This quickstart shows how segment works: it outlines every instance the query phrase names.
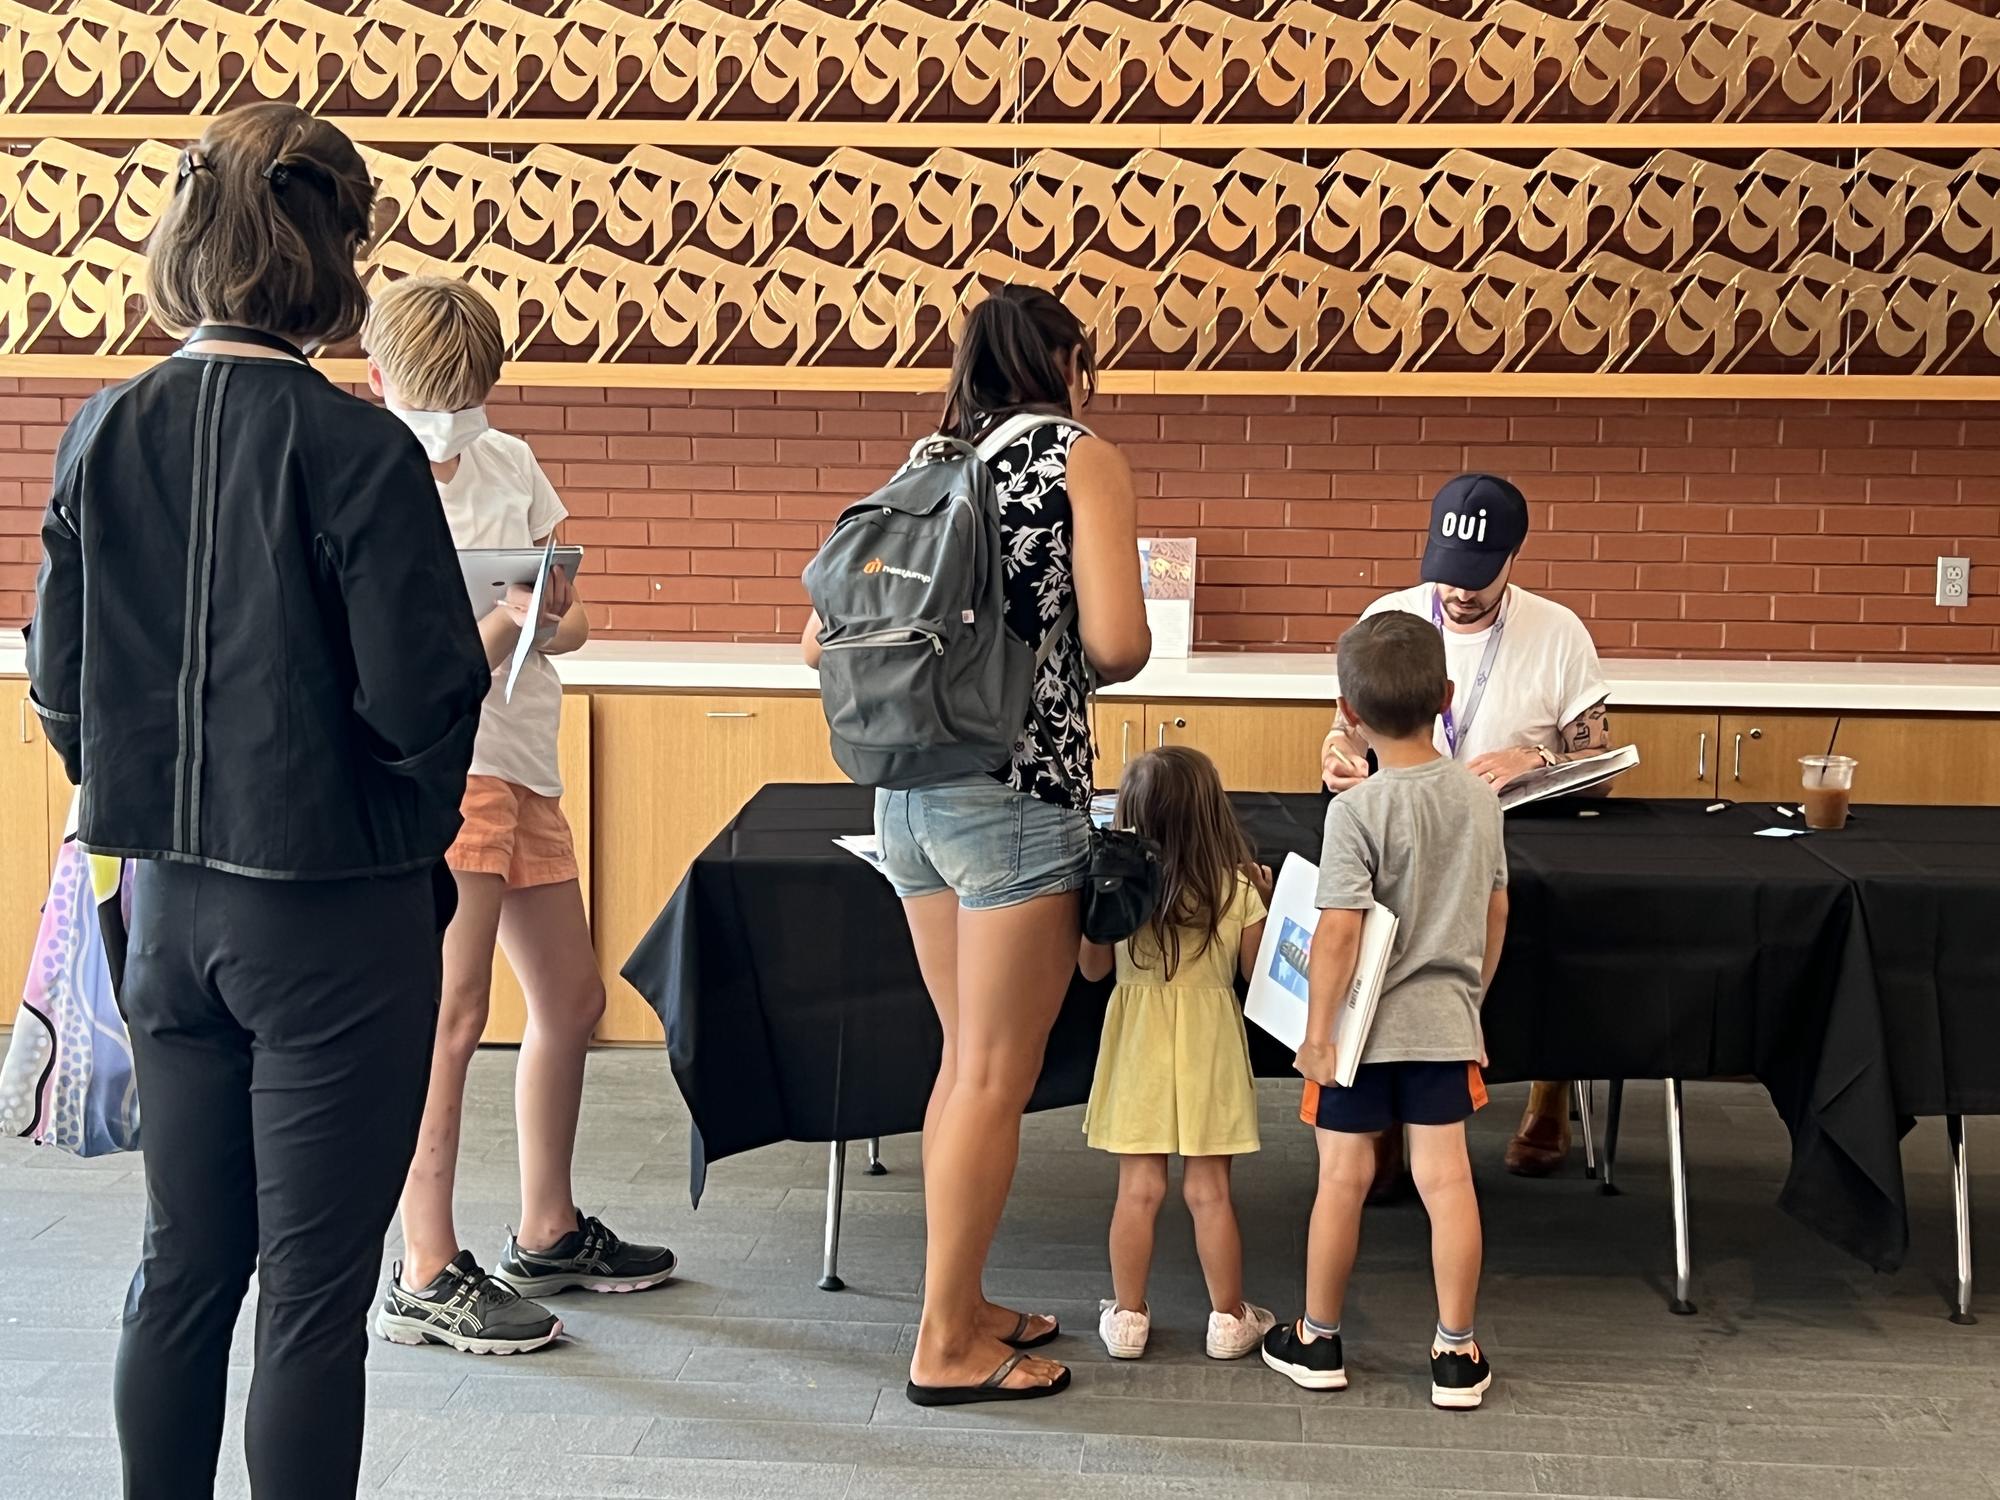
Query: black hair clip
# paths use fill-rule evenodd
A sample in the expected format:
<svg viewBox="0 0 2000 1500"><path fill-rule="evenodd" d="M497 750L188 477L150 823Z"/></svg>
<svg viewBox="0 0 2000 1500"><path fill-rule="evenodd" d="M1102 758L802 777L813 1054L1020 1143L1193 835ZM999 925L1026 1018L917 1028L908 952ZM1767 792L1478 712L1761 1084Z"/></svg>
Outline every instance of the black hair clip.
<svg viewBox="0 0 2000 1500"><path fill-rule="evenodd" d="M274 159L263 170L261 174L274 190L281 191L288 185L291 175L290 167L282 162Z"/></svg>
<svg viewBox="0 0 2000 1500"><path fill-rule="evenodd" d="M178 163L177 176L177 184L184 183L198 170L212 170L204 158L191 149L183 152Z"/></svg>

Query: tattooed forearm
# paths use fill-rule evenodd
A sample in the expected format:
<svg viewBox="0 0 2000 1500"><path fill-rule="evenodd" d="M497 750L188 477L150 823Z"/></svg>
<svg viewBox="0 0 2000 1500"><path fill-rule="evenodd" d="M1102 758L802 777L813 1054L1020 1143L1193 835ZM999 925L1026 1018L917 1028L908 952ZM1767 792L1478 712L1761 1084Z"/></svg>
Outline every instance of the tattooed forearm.
<svg viewBox="0 0 2000 1500"><path fill-rule="evenodd" d="M1605 705L1597 704L1559 731L1563 751L1556 757L1562 761L1599 753L1610 748L1611 742L1609 717Z"/></svg>

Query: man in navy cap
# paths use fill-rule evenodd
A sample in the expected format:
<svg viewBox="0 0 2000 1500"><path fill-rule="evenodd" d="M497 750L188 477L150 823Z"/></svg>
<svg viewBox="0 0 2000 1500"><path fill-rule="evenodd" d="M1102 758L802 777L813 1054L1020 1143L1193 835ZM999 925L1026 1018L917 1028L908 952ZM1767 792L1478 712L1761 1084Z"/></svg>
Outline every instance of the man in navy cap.
<svg viewBox="0 0 2000 1500"><path fill-rule="evenodd" d="M1573 611L1511 583L1513 563L1530 530L1526 501L1515 484L1491 474L1465 474L1448 481L1435 497L1420 586L1387 595L1370 605L1363 615L1398 609L1433 621L1443 636L1453 695L1436 731L1436 747L1499 790L1526 771L1611 748L1606 688L1593 640ZM1506 1167L1519 1175L1546 1176L1561 1168L1570 1144L1568 1083L1537 1082L1519 1132L1507 1149ZM1335 793L1356 786L1367 775L1366 750L1336 725L1323 744L1323 778ZM1378 1157L1378 1186L1393 1180L1400 1167L1400 1141L1386 1138Z"/></svg>

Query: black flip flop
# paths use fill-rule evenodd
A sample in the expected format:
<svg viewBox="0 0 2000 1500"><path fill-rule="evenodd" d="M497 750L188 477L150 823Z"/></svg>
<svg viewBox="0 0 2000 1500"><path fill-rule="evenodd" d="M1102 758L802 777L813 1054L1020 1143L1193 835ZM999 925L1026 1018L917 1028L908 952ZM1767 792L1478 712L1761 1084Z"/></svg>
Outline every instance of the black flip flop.
<svg viewBox="0 0 2000 1500"><path fill-rule="evenodd" d="M1016 1351L981 1385L970 1387L921 1386L912 1381L906 1385L906 1397L912 1404L922 1407L945 1407L991 1402L1039 1399L1056 1395L1068 1389L1072 1374L1066 1366L1050 1384L1017 1388L1006 1387L1003 1383L1026 1357L1025 1352Z"/></svg>
<svg viewBox="0 0 2000 1500"><path fill-rule="evenodd" d="M1030 1338L1024 1337L1026 1330L1037 1315L1026 1313L1020 1313L1013 1334L1000 1338L1002 1343L1018 1351L1029 1351L1048 1345L1061 1334L1060 1321L1051 1317L1051 1328L1043 1334Z"/></svg>

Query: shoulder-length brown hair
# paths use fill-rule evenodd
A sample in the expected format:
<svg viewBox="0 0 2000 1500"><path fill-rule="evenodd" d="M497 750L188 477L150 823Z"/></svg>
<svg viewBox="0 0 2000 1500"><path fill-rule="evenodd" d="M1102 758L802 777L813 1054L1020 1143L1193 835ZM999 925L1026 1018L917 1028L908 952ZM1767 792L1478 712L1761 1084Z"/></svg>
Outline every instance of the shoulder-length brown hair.
<svg viewBox="0 0 2000 1500"><path fill-rule="evenodd" d="M368 299L354 261L369 240L376 191L360 153L339 129L288 104L257 102L221 115L180 159L170 199L147 244L147 297L156 320L171 332L183 333L209 322L257 328L308 346L343 343L360 329Z"/></svg>
<svg viewBox="0 0 2000 1500"><path fill-rule="evenodd" d="M1087 400L1097 381L1094 351L1088 335L1076 315L1051 293L1031 286L1003 284L969 312L954 356L941 428L948 435L970 440L996 415L1037 408L1070 411L1070 361Z"/></svg>
<svg viewBox="0 0 2000 1500"><path fill-rule="evenodd" d="M1120 781L1115 814L1116 823L1155 841L1161 849L1161 891L1155 915L1128 944L1135 962L1145 969L1160 968L1170 980L1183 962L1183 934L1197 933L1200 945L1186 958L1199 958L1215 939L1236 897L1240 870L1252 861L1252 853L1214 763L1200 751L1186 746L1167 746L1147 752L1129 764Z"/></svg>

